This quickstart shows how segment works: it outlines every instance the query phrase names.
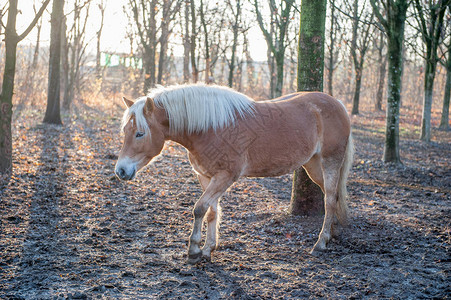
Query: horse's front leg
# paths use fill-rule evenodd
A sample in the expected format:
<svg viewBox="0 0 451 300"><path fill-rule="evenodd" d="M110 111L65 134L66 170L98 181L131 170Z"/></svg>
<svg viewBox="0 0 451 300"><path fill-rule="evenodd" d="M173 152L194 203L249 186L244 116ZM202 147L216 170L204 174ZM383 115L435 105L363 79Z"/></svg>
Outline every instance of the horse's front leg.
<svg viewBox="0 0 451 300"><path fill-rule="evenodd" d="M218 242L219 222L220 217L221 213L220 203L220 198L214 202L210 207L207 213L207 230L205 243L202 249L202 256L208 260L211 260L211 254L217 247Z"/></svg>
<svg viewBox="0 0 451 300"><path fill-rule="evenodd" d="M202 257L208 259L206 260L211 260L211 253L217 248L219 231L219 225L221 213L220 202L220 198L213 203L210 207L207 212L207 230L205 243L202 249ZM209 184L211 179L210 178L200 174L198 174L198 178L201 185L203 191L205 191Z"/></svg>
<svg viewBox="0 0 451 300"><path fill-rule="evenodd" d="M188 263L196 263L202 259L202 251L199 246L201 241L201 234L203 219L208 209L213 207L213 209L217 208L218 199L234 181L233 177L229 173L224 171L219 173L212 177L202 196L196 203L193 211L194 221L188 249ZM205 253L208 257L211 252L211 239L214 237L214 242L216 245L216 228L214 231L210 231L206 241ZM212 222L216 220L209 220ZM209 246L210 250L207 250Z"/></svg>

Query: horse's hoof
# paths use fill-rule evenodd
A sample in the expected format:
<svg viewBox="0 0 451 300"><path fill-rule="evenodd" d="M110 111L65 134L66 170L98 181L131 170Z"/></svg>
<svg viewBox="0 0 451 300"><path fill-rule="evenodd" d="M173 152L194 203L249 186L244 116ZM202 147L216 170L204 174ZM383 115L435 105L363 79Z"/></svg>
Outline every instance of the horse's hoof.
<svg viewBox="0 0 451 300"><path fill-rule="evenodd" d="M211 255L202 255L202 259L208 262L211 262Z"/></svg>
<svg viewBox="0 0 451 300"><path fill-rule="evenodd" d="M326 249L325 245L321 245L317 243L312 249L310 252L310 254L315 256L318 255L326 250Z"/></svg>
<svg viewBox="0 0 451 300"><path fill-rule="evenodd" d="M202 259L202 252L200 252L193 254L189 254L188 256L187 263L190 264L195 264L201 261Z"/></svg>

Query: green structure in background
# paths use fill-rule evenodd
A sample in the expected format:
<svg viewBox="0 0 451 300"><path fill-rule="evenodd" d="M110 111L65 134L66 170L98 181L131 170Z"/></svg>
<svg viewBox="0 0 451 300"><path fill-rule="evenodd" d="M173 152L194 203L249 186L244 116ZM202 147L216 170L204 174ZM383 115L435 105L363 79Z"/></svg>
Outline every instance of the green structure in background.
<svg viewBox="0 0 451 300"><path fill-rule="evenodd" d="M140 58L131 57L127 55L116 54L103 52L101 54L100 62L102 67L110 67L123 66L128 68L141 69L142 69L142 59Z"/></svg>

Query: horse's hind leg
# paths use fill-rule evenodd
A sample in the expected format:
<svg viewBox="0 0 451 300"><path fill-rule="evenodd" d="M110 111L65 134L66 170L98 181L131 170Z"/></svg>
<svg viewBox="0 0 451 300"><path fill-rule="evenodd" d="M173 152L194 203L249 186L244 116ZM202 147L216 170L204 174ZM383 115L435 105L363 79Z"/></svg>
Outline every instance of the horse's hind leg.
<svg viewBox="0 0 451 300"><path fill-rule="evenodd" d="M337 191L340 173L341 162L332 158L327 159L323 159L323 173L324 181L325 203L325 215L323 225L318 240L314 246L311 252L313 253L316 251L324 250L328 241L330 240L332 235L331 230L332 224L334 220L335 211L337 206Z"/></svg>
<svg viewBox="0 0 451 300"><path fill-rule="evenodd" d="M316 183L321 189L324 194L324 183L323 172L321 162L321 157L317 154L315 154L307 163L303 165L303 167L306 171L312 181Z"/></svg>

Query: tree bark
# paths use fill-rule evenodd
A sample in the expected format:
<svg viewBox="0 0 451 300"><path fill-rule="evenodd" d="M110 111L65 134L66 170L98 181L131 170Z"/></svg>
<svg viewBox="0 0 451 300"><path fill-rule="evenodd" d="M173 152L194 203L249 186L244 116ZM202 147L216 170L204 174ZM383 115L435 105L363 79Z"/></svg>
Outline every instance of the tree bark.
<svg viewBox="0 0 451 300"><path fill-rule="evenodd" d="M401 163L399 151L399 114L401 95L401 81L403 70L403 52L404 30L406 15L409 4L409 0L389 0L383 5L387 9L385 13L386 17L384 18L379 10L375 0L370 0L374 13L384 29L387 35L388 77L388 90L386 114L386 128L384 150L383 158L384 162L396 163L397 164Z"/></svg>
<svg viewBox="0 0 451 300"><path fill-rule="evenodd" d="M336 21L335 6L335 0L331 0L330 3L331 13L330 20L329 41L330 41L329 52L328 62L329 66L328 65L327 83L328 91L329 95L333 96L333 77L335 61L335 50L336 34L335 30L336 30L335 26Z"/></svg>
<svg viewBox="0 0 451 300"><path fill-rule="evenodd" d="M431 114L433 94L433 88L435 76L436 63L434 63L428 60L426 63L424 83L424 97L423 106L422 121L420 137L421 140L428 142L431 140Z"/></svg>
<svg viewBox="0 0 451 300"><path fill-rule="evenodd" d="M197 82L198 80L199 73L196 62L196 30L197 30L196 26L195 5L193 0L190 1L191 4L190 6L191 8L191 33L190 50L191 64L192 70L193 82Z"/></svg>
<svg viewBox="0 0 451 300"><path fill-rule="evenodd" d="M100 43L104 24L105 6L103 0L102 0L100 4L98 4L101 16L99 29L96 34L97 39L96 48L96 74L98 78L101 78L101 64L100 60L101 56Z"/></svg>
<svg viewBox="0 0 451 300"><path fill-rule="evenodd" d="M451 2L450 0L442 0L434 2L430 1L427 10L427 15L424 11L424 7L419 0L415 0L415 7L417 12L416 16L418 23L419 30L421 34L426 47L426 53L425 62L426 66L424 82L424 95L422 121L420 139L427 142L431 141L431 114L433 95L433 88L435 77L436 68L438 60L437 50L442 32L444 14Z"/></svg>
<svg viewBox="0 0 451 300"><path fill-rule="evenodd" d="M53 0L53 4L51 16L51 34L49 60L48 87L47 106L44 119L44 123L56 124L60 125L62 124L60 114L60 78L61 46L61 32L64 15L64 0Z"/></svg>
<svg viewBox="0 0 451 300"><path fill-rule="evenodd" d="M439 128L448 130L449 128L449 109L451 94L451 41L448 46L448 57L446 67L446 78L445 91L443 100L443 104L440 124Z"/></svg>
<svg viewBox="0 0 451 300"><path fill-rule="evenodd" d="M32 29L34 27L44 11L50 0L45 1L36 15L29 25L21 35L18 35L16 31L17 4L18 0L10 0L9 2L8 17L5 32L5 63L2 86L2 90L0 96L0 174L11 174L12 170L12 133L11 129L12 113L12 101L14 89L14 85L16 62L17 43L25 38Z"/></svg>
<svg viewBox="0 0 451 300"><path fill-rule="evenodd" d="M233 82L235 70L236 54L237 47L238 45L238 41L239 25L241 14L241 2L240 0L236 0L236 11L233 11L233 9L231 3L229 2L230 7L234 14L234 23L232 29L233 35L233 39L231 51L231 57L229 65L228 86L233 88Z"/></svg>
<svg viewBox="0 0 451 300"><path fill-rule="evenodd" d="M147 94L149 90L155 86L156 80L155 76L156 74L156 66L155 62L156 54L156 36L157 32L156 25L156 1L150 1L150 8L149 13L150 13L148 22L149 24L149 44L146 50L146 71L144 83L144 93Z"/></svg>
<svg viewBox="0 0 451 300"><path fill-rule="evenodd" d="M388 68L388 94L386 114L386 136L384 148L384 162L401 163L399 151L399 116L401 96L400 92L402 80L403 64L402 50L404 35L404 23L407 8L393 20L394 25L392 31L388 36L388 55L389 59Z"/></svg>
<svg viewBox="0 0 451 300"><path fill-rule="evenodd" d="M7 23L5 31L5 63L0 104L0 173L11 173L12 169L12 133L11 129L12 113L12 100L14 87L15 71L17 45L19 41L16 31L17 1L15 0L10 1Z"/></svg>
<svg viewBox="0 0 451 300"><path fill-rule="evenodd" d="M184 34L183 40L184 42L183 47L184 45L183 69L183 79L184 83L189 82L190 76L189 70L190 56L190 30L189 32L190 26L190 4L187 0L184 4L184 17L185 21Z"/></svg>
<svg viewBox="0 0 451 300"><path fill-rule="evenodd" d="M379 74L378 85L377 89L375 106L376 110L381 111L382 109L382 101L385 82L386 71L387 59L385 55L383 55L384 41L384 34L381 30L380 35L380 39L378 48L379 62Z"/></svg>
<svg viewBox="0 0 451 300"><path fill-rule="evenodd" d="M359 114L360 91L361 89L362 73L363 73L361 68L356 67L355 70L355 85L353 101L352 114L355 115Z"/></svg>
<svg viewBox="0 0 451 300"><path fill-rule="evenodd" d="M298 91L323 91L324 52L324 45L326 6L327 0L322 0L314 1L302 0L301 7L301 19L299 39L298 66ZM321 190L317 185L312 182L303 168L294 171L290 209L291 213L297 215L301 214L306 215L318 215L324 213L323 198Z"/></svg>

